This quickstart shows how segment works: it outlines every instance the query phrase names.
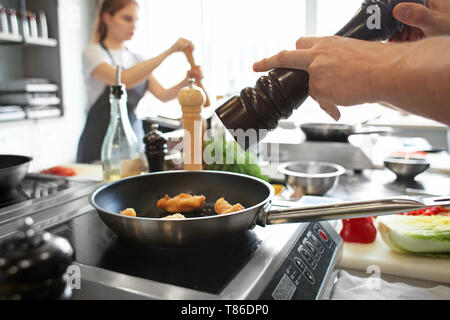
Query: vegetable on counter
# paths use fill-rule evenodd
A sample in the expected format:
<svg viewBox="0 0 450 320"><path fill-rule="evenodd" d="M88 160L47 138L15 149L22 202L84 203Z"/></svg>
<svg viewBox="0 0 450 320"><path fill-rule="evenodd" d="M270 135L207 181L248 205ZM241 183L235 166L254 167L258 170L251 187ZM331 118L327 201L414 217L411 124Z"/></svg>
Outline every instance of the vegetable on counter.
<svg viewBox="0 0 450 320"><path fill-rule="evenodd" d="M345 242L349 242L358 243L368 244L374 242L376 238L377 232L375 225L374 227L373 219L369 217L370 218L342 219L343 226L340 235Z"/></svg>
<svg viewBox="0 0 450 320"><path fill-rule="evenodd" d="M431 216L438 215L444 213L449 213L450 211L445 208L441 206L437 206L435 207L431 207L417 210L408 212L402 214L400 215L417 216L422 216L420 215L427 216Z"/></svg>
<svg viewBox="0 0 450 320"><path fill-rule="evenodd" d="M56 166L49 169L41 171L42 174L46 174L62 176L70 177L78 175L77 174L77 173L74 169L67 167L60 166Z"/></svg>
<svg viewBox="0 0 450 320"><path fill-rule="evenodd" d="M208 160L213 160L211 164L205 163L205 170L234 172L247 175L262 179L268 182L270 181L269 177L262 175L260 165L259 167L257 157L248 151L243 151L241 147L234 141L226 141L224 134L210 141L205 141L205 157L212 157Z"/></svg>
<svg viewBox="0 0 450 320"><path fill-rule="evenodd" d="M392 215L378 218L378 229L383 240L390 248L398 252L420 254L440 254L446 258L450 258L450 216L441 215L423 216L401 215Z"/></svg>
<svg viewBox="0 0 450 320"><path fill-rule="evenodd" d="M274 184L272 185L275 191L275 195L280 195L283 191L286 188L282 185L276 184Z"/></svg>

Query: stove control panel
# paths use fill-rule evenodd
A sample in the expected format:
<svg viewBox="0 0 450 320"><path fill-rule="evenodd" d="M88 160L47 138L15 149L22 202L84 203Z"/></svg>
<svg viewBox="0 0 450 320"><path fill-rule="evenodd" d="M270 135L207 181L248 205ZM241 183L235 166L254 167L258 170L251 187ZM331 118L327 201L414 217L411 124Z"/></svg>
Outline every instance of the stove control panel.
<svg viewBox="0 0 450 320"><path fill-rule="evenodd" d="M341 243L333 238L333 230L320 223L309 223L302 231L296 242L265 290L260 299L265 300L312 300L317 299L322 286L328 275L334 267L333 263L337 254Z"/></svg>

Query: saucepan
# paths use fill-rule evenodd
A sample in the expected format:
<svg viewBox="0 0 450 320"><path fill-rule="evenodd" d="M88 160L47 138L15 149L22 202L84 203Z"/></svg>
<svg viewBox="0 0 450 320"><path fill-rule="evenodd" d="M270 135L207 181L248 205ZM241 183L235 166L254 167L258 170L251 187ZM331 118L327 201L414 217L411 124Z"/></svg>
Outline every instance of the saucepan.
<svg viewBox="0 0 450 320"><path fill-rule="evenodd" d="M369 127L358 129L357 126L345 124L312 123L307 123L300 125L300 127L306 136L306 139L309 141L324 142L322 141L331 142L348 142L348 140L351 135L372 134L387 134L392 132L392 129L388 128L379 128Z"/></svg>
<svg viewBox="0 0 450 320"><path fill-rule="evenodd" d="M0 192L5 192L13 190L16 186L20 184L25 177L28 172L30 162L32 161L32 158L24 156L10 155L0 155Z"/></svg>
<svg viewBox="0 0 450 320"><path fill-rule="evenodd" d="M269 183L246 175L225 172L205 171L169 171L128 178L102 186L91 194L90 203L96 210L103 222L123 240L153 247L187 247L201 244L222 243L233 236L242 234L256 227L282 223L294 223L378 216L413 210L431 205L441 205L450 204L450 198L433 198L421 200L410 197L404 197L342 203L338 204L271 210L271 202L274 196L274 189ZM179 220L160 219L170 214L165 213L157 208L157 201L166 195L173 197L181 193L187 193L193 195L204 195L206 199L205 209ZM246 210L223 215L216 215L213 209L216 201L223 197L231 204L241 203ZM139 217L130 217L118 214L128 208L134 208Z"/></svg>

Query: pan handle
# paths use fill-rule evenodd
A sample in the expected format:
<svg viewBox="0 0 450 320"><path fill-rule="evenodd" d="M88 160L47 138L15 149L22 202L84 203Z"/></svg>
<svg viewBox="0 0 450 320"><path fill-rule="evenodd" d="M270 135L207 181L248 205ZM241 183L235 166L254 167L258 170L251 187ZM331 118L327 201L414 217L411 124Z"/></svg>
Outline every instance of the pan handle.
<svg viewBox="0 0 450 320"><path fill-rule="evenodd" d="M262 226L273 224L290 223L297 223L332 220L347 219L387 215L415 210L426 207L430 205L450 205L450 196L446 198L435 198L419 200L411 197L400 197L375 200L349 202L343 203L297 208L282 209L266 211L262 210L258 216L258 224Z"/></svg>
<svg viewBox="0 0 450 320"><path fill-rule="evenodd" d="M426 198L422 199L422 200L427 207L438 206L450 206L450 196L445 197L439 196L441 197L436 197Z"/></svg>
<svg viewBox="0 0 450 320"><path fill-rule="evenodd" d="M359 135L378 134L386 135L388 134L392 134L393 131L392 128L381 127L379 128L373 128L364 130L357 130L353 131L350 135Z"/></svg>

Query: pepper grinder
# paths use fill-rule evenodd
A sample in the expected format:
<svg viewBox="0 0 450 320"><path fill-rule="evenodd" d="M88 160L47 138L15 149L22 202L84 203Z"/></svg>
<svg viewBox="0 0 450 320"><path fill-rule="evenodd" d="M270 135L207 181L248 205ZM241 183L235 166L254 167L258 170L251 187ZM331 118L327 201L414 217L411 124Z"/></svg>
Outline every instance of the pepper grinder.
<svg viewBox="0 0 450 320"><path fill-rule="evenodd" d="M272 71L266 76L261 77L254 87L244 89L239 95L232 98L216 110L216 114L223 124L230 132L243 149L247 150L253 145L261 141L269 132L277 127L280 120L289 118L294 110L298 109L309 96L309 74L301 70L280 68ZM376 41L388 39L403 29L404 25L395 19L392 12L395 6L402 2L413 2L426 5L427 0L365 0L355 15L336 35L363 40ZM372 26L370 22L375 8L379 9L379 18L380 26Z"/></svg>
<svg viewBox="0 0 450 320"><path fill-rule="evenodd" d="M33 220L30 218L26 218L19 230L20 235L5 242L0 245L0 300L4 299L11 300L37 300L58 299L62 300L69 299L72 293L71 289L68 285L67 269L73 260L73 249L67 240L53 235L47 232L37 232L33 227Z"/></svg>
<svg viewBox="0 0 450 320"><path fill-rule="evenodd" d="M188 47L183 51L191 67L191 69L198 69L199 67L200 66L196 65L193 55L193 49L192 47ZM206 99L206 101L204 107L208 107L211 106L210 100L206 91L203 86L202 82L200 80L196 82L196 85L202 89L205 95Z"/></svg>
<svg viewBox="0 0 450 320"><path fill-rule="evenodd" d="M179 91L178 100L182 107L183 116L182 117L182 121L185 132L184 139L184 158L185 170L203 170L203 121L201 113L206 100L205 94L202 89L198 87L194 84L195 80L193 79L189 79L189 85L181 90Z"/></svg>
<svg viewBox="0 0 450 320"><path fill-rule="evenodd" d="M144 141L146 148L146 155L148 162L149 168L149 172L151 173L164 171L164 163L165 157L168 153L167 148L167 140L164 138L162 132L158 131L159 125L154 123L151 127L151 131L145 136Z"/></svg>

